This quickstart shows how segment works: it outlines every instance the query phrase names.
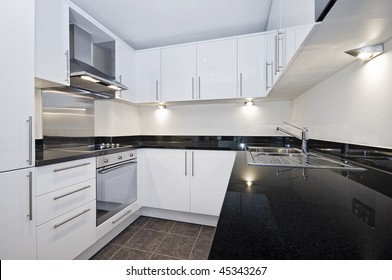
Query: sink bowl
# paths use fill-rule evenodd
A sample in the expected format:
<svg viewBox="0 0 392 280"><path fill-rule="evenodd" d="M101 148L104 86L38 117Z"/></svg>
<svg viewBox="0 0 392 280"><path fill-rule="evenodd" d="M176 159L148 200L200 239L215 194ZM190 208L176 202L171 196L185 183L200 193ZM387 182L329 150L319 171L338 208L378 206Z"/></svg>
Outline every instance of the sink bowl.
<svg viewBox="0 0 392 280"><path fill-rule="evenodd" d="M261 147L249 146L247 154L247 160L249 165L264 166L277 167L300 168L331 169L330 170L360 171L366 170L366 169L349 164L344 160L333 159L317 153L312 152L308 154L304 154L301 149L296 148L278 147Z"/></svg>
<svg viewBox="0 0 392 280"><path fill-rule="evenodd" d="M266 155L267 156L301 156L303 155L302 150L297 148L277 147L255 147L251 146L247 148L249 152L253 153L254 156Z"/></svg>

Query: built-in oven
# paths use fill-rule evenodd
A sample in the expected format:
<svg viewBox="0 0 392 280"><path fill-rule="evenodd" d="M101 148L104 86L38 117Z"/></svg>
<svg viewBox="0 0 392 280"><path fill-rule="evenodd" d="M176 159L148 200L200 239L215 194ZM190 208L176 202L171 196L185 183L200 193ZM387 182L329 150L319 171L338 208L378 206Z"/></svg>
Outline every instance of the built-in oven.
<svg viewBox="0 0 392 280"><path fill-rule="evenodd" d="M137 154L136 150L129 150L129 151L110 154L99 156L97 158L97 174L96 172L97 184L96 199L97 203L96 207L97 211L97 226L103 223L137 200Z"/></svg>

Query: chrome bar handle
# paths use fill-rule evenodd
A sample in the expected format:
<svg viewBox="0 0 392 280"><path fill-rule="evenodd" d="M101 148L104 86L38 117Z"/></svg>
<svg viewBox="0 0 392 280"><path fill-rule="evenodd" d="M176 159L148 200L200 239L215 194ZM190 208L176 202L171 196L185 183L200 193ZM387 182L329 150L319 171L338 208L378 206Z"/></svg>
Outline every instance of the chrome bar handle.
<svg viewBox="0 0 392 280"><path fill-rule="evenodd" d="M278 37L279 36L275 35L275 45L274 43L275 54L274 58L275 62L275 76L278 72L278 67L279 63L278 58L279 60L278 55Z"/></svg>
<svg viewBox="0 0 392 280"><path fill-rule="evenodd" d="M67 170L71 169L85 166L90 165L89 161L88 163L85 163L72 166L61 168L52 170L54 171L52 172L58 172Z"/></svg>
<svg viewBox="0 0 392 280"><path fill-rule="evenodd" d="M277 66L277 70L278 72L282 70L283 70L283 64L284 66L283 58L284 56L283 51L283 38L284 34L281 32L279 32L277 38L277 56L278 60L277 61L278 65ZM280 49L282 52L282 58L280 55ZM282 60L282 64L280 64L280 60ZM282 43L280 44L279 45L280 40ZM281 45L282 47L280 47Z"/></svg>
<svg viewBox="0 0 392 280"><path fill-rule="evenodd" d="M73 191L62 195L54 197L53 200L57 200L59 199L70 195L84 190L90 188L91 186L89 185Z"/></svg>
<svg viewBox="0 0 392 280"><path fill-rule="evenodd" d="M192 100L196 99L194 97L194 77L192 77Z"/></svg>
<svg viewBox="0 0 392 280"><path fill-rule="evenodd" d="M27 161L29 165L32 165L32 152L33 154L32 148L33 150L32 145L33 140L32 129L33 120L32 122L32 116L29 116L28 120L25 121L29 123L28 139L29 143L28 142L29 152L28 159Z"/></svg>
<svg viewBox="0 0 392 280"><path fill-rule="evenodd" d="M198 91L199 99L201 99L201 78L199 75L198 80Z"/></svg>
<svg viewBox="0 0 392 280"><path fill-rule="evenodd" d="M29 173L27 176L29 179L29 212L28 216L30 221L32 221L33 217L32 205L33 203L33 184L32 173L30 170Z"/></svg>
<svg viewBox="0 0 392 280"><path fill-rule="evenodd" d="M70 63L69 54L69 50L66 50L65 54L66 60L66 78L65 80L69 85L70 81Z"/></svg>
<svg viewBox="0 0 392 280"><path fill-rule="evenodd" d="M271 89L271 85L270 87L268 81L269 77L268 72L269 72L268 70L269 66L272 66L272 63L270 63L266 62L266 72L265 70L266 74L265 79L266 91L269 89Z"/></svg>
<svg viewBox="0 0 392 280"><path fill-rule="evenodd" d="M159 83L157 79L155 84L156 88L156 101L159 101L158 96L158 83Z"/></svg>
<svg viewBox="0 0 392 280"><path fill-rule="evenodd" d="M84 211L64 221L58 224L56 224L53 226L55 229L67 223L80 216L90 211L92 209L85 209Z"/></svg>
<svg viewBox="0 0 392 280"><path fill-rule="evenodd" d="M127 215L131 212L132 212L132 210L128 210L127 212L122 215L117 219L112 221L112 224L115 224L116 223Z"/></svg>
<svg viewBox="0 0 392 280"><path fill-rule="evenodd" d="M242 81L243 75L244 74L240 73L240 97L242 97Z"/></svg>
<svg viewBox="0 0 392 280"><path fill-rule="evenodd" d="M185 151L185 178L187 175L187 151Z"/></svg>
<svg viewBox="0 0 392 280"><path fill-rule="evenodd" d="M194 151L192 151L192 177L194 177Z"/></svg>

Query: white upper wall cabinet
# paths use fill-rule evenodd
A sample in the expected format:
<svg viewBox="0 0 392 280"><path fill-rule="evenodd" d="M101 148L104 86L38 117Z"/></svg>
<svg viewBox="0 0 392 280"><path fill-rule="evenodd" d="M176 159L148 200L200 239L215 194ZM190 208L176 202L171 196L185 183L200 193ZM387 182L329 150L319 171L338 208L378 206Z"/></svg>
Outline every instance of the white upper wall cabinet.
<svg viewBox="0 0 392 280"><path fill-rule="evenodd" d="M63 0L36 0L35 13L35 67L36 87L41 87L65 85L67 86L70 84L69 69L69 61L70 57L69 48L69 6L67 2Z"/></svg>
<svg viewBox="0 0 392 280"><path fill-rule="evenodd" d="M19 0L15 1L6 1L1 4L2 14L0 18L0 34L4 35L7 41L0 44L0 52L3 54L1 60L3 67L1 71L0 116L0 152L2 159L0 162L0 172L9 170L34 166L35 155L34 136L34 23L34 1L26 1Z"/></svg>
<svg viewBox="0 0 392 280"><path fill-rule="evenodd" d="M265 44L266 36L262 34L261 35L238 38L238 97L242 98L263 97L267 94L266 83L266 67Z"/></svg>
<svg viewBox="0 0 392 280"><path fill-rule="evenodd" d="M227 40L217 41L197 44L197 90L196 99L206 100L209 99L220 99L237 98L237 39L229 39Z"/></svg>
<svg viewBox="0 0 392 280"><path fill-rule="evenodd" d="M195 99L196 89L196 45L187 45L185 46L180 46L176 47L164 48L161 51L161 101L182 101Z"/></svg>
<svg viewBox="0 0 392 280"><path fill-rule="evenodd" d="M145 51L136 53L135 70L135 79L136 103L160 102L160 49L155 50Z"/></svg>
<svg viewBox="0 0 392 280"><path fill-rule="evenodd" d="M311 24L315 23L315 0L273 0L269 18L267 27L267 31L274 30L291 27Z"/></svg>
<svg viewBox="0 0 392 280"><path fill-rule="evenodd" d="M116 97L122 100L130 102L134 102L135 100L134 88L135 84L134 70L135 64L135 52L127 45L116 39L115 44L115 64L116 80L128 87L128 90L123 90L116 93Z"/></svg>

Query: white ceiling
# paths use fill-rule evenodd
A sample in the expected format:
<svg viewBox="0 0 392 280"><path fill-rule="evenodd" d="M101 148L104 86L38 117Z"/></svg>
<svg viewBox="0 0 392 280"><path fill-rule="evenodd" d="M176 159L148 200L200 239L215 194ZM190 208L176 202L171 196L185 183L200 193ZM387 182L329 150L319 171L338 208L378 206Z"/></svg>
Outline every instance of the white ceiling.
<svg viewBox="0 0 392 280"><path fill-rule="evenodd" d="M109 0L71 0L128 44L136 50L217 38L265 31L270 10L272 0Z"/></svg>

